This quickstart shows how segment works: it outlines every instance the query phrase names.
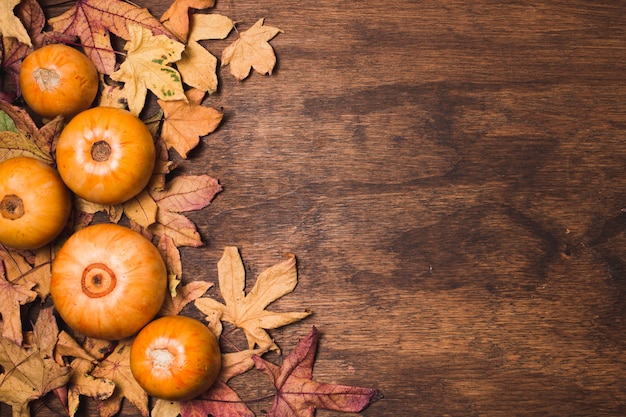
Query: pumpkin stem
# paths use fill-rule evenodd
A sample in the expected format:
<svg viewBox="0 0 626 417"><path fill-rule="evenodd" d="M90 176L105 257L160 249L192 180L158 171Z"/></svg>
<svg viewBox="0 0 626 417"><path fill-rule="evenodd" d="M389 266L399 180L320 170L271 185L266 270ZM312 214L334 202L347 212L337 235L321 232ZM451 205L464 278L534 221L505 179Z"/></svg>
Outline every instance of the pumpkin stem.
<svg viewBox="0 0 626 417"><path fill-rule="evenodd" d="M24 205L22 199L16 195L12 194L4 197L0 203L0 212L3 218L10 220L15 220L20 218L25 214Z"/></svg>
<svg viewBox="0 0 626 417"><path fill-rule="evenodd" d="M60 74L56 70L45 68L38 68L33 71L33 76L38 86L41 91L47 91L56 89L60 85L61 78Z"/></svg>
<svg viewBox="0 0 626 417"><path fill-rule="evenodd" d="M111 154L111 147L107 141L101 140L94 143L91 148L91 156L94 161L99 162L103 162L108 160Z"/></svg>
<svg viewBox="0 0 626 417"><path fill-rule="evenodd" d="M168 349L162 348L158 348L156 349L152 349L149 354L150 358L152 361L154 368L167 369L171 367L174 360L174 356Z"/></svg>

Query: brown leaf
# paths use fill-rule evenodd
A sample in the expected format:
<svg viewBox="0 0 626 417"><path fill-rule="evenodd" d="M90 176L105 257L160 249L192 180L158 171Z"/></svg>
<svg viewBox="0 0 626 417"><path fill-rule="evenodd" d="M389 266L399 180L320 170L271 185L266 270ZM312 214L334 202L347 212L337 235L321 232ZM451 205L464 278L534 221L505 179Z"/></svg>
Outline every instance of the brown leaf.
<svg viewBox="0 0 626 417"><path fill-rule="evenodd" d="M211 298L206 297L196 300L195 304L198 309L207 315L207 320L211 321L218 317L225 321L229 322L244 330L250 349L257 345L262 349L280 350L265 330L284 326L302 319L308 316L311 312L293 312L285 313L268 311L264 309L271 303L294 290L297 283L296 261L294 255L288 254L285 260L267 269L260 274L252 290L246 296L245 291L245 270L237 248L228 246L218 264L218 276L220 291L225 301L224 305Z"/></svg>
<svg viewBox="0 0 626 417"><path fill-rule="evenodd" d="M267 412L267 417L313 417L317 408L347 412L360 412L381 397L380 392L376 389L316 382L312 380L312 372L319 336L318 330L314 327L307 337L302 339L291 353L284 360L280 367L257 356L253 357L256 368L260 370L270 378L277 390L271 409Z"/></svg>
<svg viewBox="0 0 626 417"><path fill-rule="evenodd" d="M42 9L37 0L22 0L14 10L15 14L23 24L32 43L32 47L13 38L4 36L1 40L4 57L0 52L0 58L2 69L5 73L10 81L10 85L2 85L2 93L5 93L9 101L22 94L19 88L19 71L21 63L25 56L33 50L33 47L37 48L43 45L44 41L44 34L41 32L45 24L45 16Z"/></svg>
<svg viewBox="0 0 626 417"><path fill-rule="evenodd" d="M156 203L149 193L145 190L136 196L122 204L124 212L129 219L134 222L145 228L147 228L155 222L158 208Z"/></svg>
<svg viewBox="0 0 626 417"><path fill-rule="evenodd" d="M99 402L100 417L111 417L118 413L124 398L128 399L140 412L142 416L148 416L148 394L141 388L132 375L130 368L130 350L132 341L128 340L124 340L119 342L114 351L100 362L96 366L92 373L94 377L107 379L113 382L116 388L112 396Z"/></svg>
<svg viewBox="0 0 626 417"><path fill-rule="evenodd" d="M110 342L97 340L90 338L86 338L84 342L84 346L80 346L66 331L60 331L55 354L57 363L63 364L63 357L72 357L73 359L70 364L73 371L71 379L61 392L57 392L57 396L63 396L59 399L65 405L67 413L72 417L77 413L80 402L80 396L82 395L101 400L108 398L112 395L115 387L112 381L102 378L93 377L91 373L97 362L97 358L101 359L109 350L111 346ZM103 348L103 352L98 350Z"/></svg>
<svg viewBox="0 0 626 417"><path fill-rule="evenodd" d="M0 298L2 301L0 304L0 314L4 323L2 331L2 336L16 344L21 346L23 339L23 334L20 310L20 306L32 302L37 297L37 293L31 290L35 283L14 284L6 280L5 271L7 263L12 261L5 251L0 251L0 260L4 262L4 267L0 269Z"/></svg>
<svg viewBox="0 0 626 417"><path fill-rule="evenodd" d="M61 15L48 20L54 30L60 33L79 37L85 51L95 64L99 72L109 75L115 71L116 61L116 56L110 41L109 31L127 41L131 40L128 28L129 24L138 25L149 29L156 35L161 35L171 36L165 27L146 9L121 0L77 0L74 6Z"/></svg>
<svg viewBox="0 0 626 417"><path fill-rule="evenodd" d="M201 137L213 132L219 125L223 117L223 113L213 108L203 106L198 102L189 100L189 95L200 90L192 90L186 93L188 97L188 101L168 101L158 100L158 104L164 110L164 118L161 136L169 148L174 148L182 158L186 158L189 151L197 146Z"/></svg>
<svg viewBox="0 0 626 417"><path fill-rule="evenodd" d="M50 244L34 251L33 267L25 276L26 282L31 282L35 284L34 288L33 288L42 302L46 299L49 294L51 278L51 266L53 254L53 248Z"/></svg>
<svg viewBox="0 0 626 417"><path fill-rule="evenodd" d="M248 30L240 33L239 39L222 51L222 66L230 65L230 72L236 79L241 80L247 78L252 68L259 73L264 74L271 74L276 62L276 58L273 50L268 41L283 31L275 27L263 26L264 19L260 19Z"/></svg>
<svg viewBox="0 0 626 417"><path fill-rule="evenodd" d="M196 280L188 283L179 288L173 296L167 297L161 310L159 313L160 316L169 315L177 315L182 311L184 307L198 298L205 294L207 290L213 286L213 283Z"/></svg>
<svg viewBox="0 0 626 417"><path fill-rule="evenodd" d="M14 38L20 42L29 46L33 46L29 35L20 19L15 15L13 10L20 2L20 0L3 0L0 4L0 33L1 37Z"/></svg>
<svg viewBox="0 0 626 417"><path fill-rule="evenodd" d="M232 20L225 16L218 14L198 14L196 13L191 16L191 31L184 51L180 60L176 64L184 83L188 85L211 94L217 91L218 86L217 69L217 58L201 45L198 41L210 39L223 39L232 31L234 24Z"/></svg>
<svg viewBox="0 0 626 417"><path fill-rule="evenodd" d="M29 346L19 346L5 338L0 338L0 366L2 370L0 377L0 401L10 405L13 409L13 416L30 416L29 403L66 384L71 376L71 369L66 366L60 366L53 359L51 353L58 333L58 329L52 315L51 307L42 311L36 321Z"/></svg>
<svg viewBox="0 0 626 417"><path fill-rule="evenodd" d="M2 131L0 133L2 137L0 141L0 160L6 159L17 156L29 156L43 161L52 165L53 160L52 156L57 140L62 128L62 118L58 117L49 122L39 129L26 111L5 101L0 100L0 112L5 114L4 118L9 117L13 122L15 129Z"/></svg>
<svg viewBox="0 0 626 417"><path fill-rule="evenodd" d="M172 297L176 297L177 293L177 288L181 281L182 275L182 262L180 252L172 238L165 234L160 234L157 247L163 258L166 264L168 275L168 285L171 298ZM166 303L172 299L170 298L166 298Z"/></svg>
<svg viewBox="0 0 626 417"><path fill-rule="evenodd" d="M182 41L186 41L189 30L189 19L190 9L198 9L200 10L213 7L215 3L215 0L174 0L170 6L161 17L160 21L164 23L164 25Z"/></svg>

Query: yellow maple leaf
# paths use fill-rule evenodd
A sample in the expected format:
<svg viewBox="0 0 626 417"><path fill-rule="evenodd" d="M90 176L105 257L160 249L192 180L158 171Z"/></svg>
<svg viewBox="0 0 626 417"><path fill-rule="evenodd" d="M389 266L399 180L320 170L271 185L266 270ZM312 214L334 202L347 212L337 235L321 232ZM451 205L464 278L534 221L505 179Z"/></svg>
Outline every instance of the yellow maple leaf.
<svg viewBox="0 0 626 417"><path fill-rule="evenodd" d="M148 90L153 92L160 100L186 100L180 76L177 70L168 65L179 60L184 49L184 45L163 35L154 35L149 29L134 24L129 26L130 40L125 44L125 49L128 53L126 58L118 70L111 75L111 79L125 83L121 93L128 101L129 110L136 115L140 113L144 106Z"/></svg>
<svg viewBox="0 0 626 417"><path fill-rule="evenodd" d="M14 14L13 10L20 2L20 0L2 0L0 3L0 34L4 37L17 39L20 42L29 46L32 46L32 41L26 29L20 19Z"/></svg>
<svg viewBox="0 0 626 417"><path fill-rule="evenodd" d="M294 254L287 254L285 260L263 271L259 276L252 290L246 296L245 291L245 270L237 248L227 246L218 264L218 280L221 294L225 302L225 305L209 297L198 298L195 302L195 306L205 314L210 327L214 329L216 325L216 320L224 320L244 330L250 350L256 346L262 349L275 350L280 350L265 330L281 327L307 317L311 312L276 312L264 310L267 306L279 298L293 291L297 283L296 261Z"/></svg>
<svg viewBox="0 0 626 417"><path fill-rule="evenodd" d="M233 21L228 17L218 14L194 14L191 18L190 25L191 29L186 47L181 59L176 65L181 74L183 81L188 85L212 94L217 90L218 80L216 71L217 65L217 58L199 43L200 40L223 39L227 37L234 27Z"/></svg>
<svg viewBox="0 0 626 417"><path fill-rule="evenodd" d="M273 50L268 41L275 37L277 34L283 32L279 28L263 25L264 19L260 19L248 30L240 33L240 38L223 50L222 55L222 66L230 65L230 73L239 80L245 79L249 74L252 67L256 71L262 74L271 74L276 62L276 58Z"/></svg>
<svg viewBox="0 0 626 417"><path fill-rule="evenodd" d="M204 91L192 89L186 93L188 101L167 101L159 100L158 103L163 110L164 114L164 120L161 135L163 139L169 148L174 148L182 158L186 158L189 151L197 146L201 137L213 132L219 125L223 117L223 113L213 108L202 106L201 102Z"/></svg>

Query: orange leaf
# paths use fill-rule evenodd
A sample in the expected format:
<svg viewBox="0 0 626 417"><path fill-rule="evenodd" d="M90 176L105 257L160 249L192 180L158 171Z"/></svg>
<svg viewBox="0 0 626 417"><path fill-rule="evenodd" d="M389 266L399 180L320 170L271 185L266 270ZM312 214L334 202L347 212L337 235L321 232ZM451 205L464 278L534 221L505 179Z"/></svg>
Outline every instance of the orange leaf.
<svg viewBox="0 0 626 417"><path fill-rule="evenodd" d="M173 101L168 101L158 100L158 104L164 110L164 120L161 134L163 139L169 148L174 148L183 158L187 157L188 152L198 145L200 138L214 131L220 123L223 117L223 113L213 108L203 106L198 103L186 102L181 100Z"/></svg>
<svg viewBox="0 0 626 417"><path fill-rule="evenodd" d="M206 9L214 6L216 0L174 0L168 9L162 16L160 20L173 33L181 40L186 41L189 31L189 9Z"/></svg>
<svg viewBox="0 0 626 417"><path fill-rule="evenodd" d="M75 5L60 16L48 19L55 32L79 37L85 51L95 64L99 72L109 75L115 71L116 61L115 53L110 41L109 31L129 42L130 38L128 24L135 24L149 29L156 35L172 36L169 32L147 9L136 6L121 0L77 0Z"/></svg>

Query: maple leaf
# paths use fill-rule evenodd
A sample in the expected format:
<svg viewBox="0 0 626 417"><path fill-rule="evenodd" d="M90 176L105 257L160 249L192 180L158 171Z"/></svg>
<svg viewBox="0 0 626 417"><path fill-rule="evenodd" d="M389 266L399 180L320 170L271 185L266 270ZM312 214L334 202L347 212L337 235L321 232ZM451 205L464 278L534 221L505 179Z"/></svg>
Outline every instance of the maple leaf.
<svg viewBox="0 0 626 417"><path fill-rule="evenodd" d="M164 190L152 190L151 194L158 206L157 222L150 227L150 231L159 236L165 235L169 236L177 247L186 246L197 247L203 244L200 236L193 222L180 213L201 209L207 206L218 192L222 189L217 180L207 175L186 175L176 177L167 183Z"/></svg>
<svg viewBox="0 0 626 417"><path fill-rule="evenodd" d="M164 120L161 135L163 139L169 148L174 148L182 158L186 158L189 151L197 146L201 137L213 132L219 125L223 117L223 113L213 108L203 106L200 104L204 95L204 91L192 89L186 92L187 100L168 101L158 100L159 106L163 109L164 115Z"/></svg>
<svg viewBox="0 0 626 417"><path fill-rule="evenodd" d="M130 368L130 350L132 341L128 340L124 340L119 342L112 353L99 362L94 369L91 374L95 377L108 379L114 383L116 388L110 397L99 402L100 417L111 417L119 412L123 398L126 398L139 410L142 416L148 416L148 394L141 388L132 375Z"/></svg>
<svg viewBox="0 0 626 417"><path fill-rule="evenodd" d="M31 283L17 284L7 281L5 273L7 263L11 263L13 259L9 253L5 251L0 251L0 297L3 301L0 304L0 313L4 323L2 331L2 336L16 344L21 345L23 341L23 334L20 310L20 306L32 302L37 297L37 293L31 290L35 284Z"/></svg>
<svg viewBox="0 0 626 417"><path fill-rule="evenodd" d="M95 64L99 72L109 75L115 71L116 63L116 54L111 44L110 31L126 41L130 40L129 26L140 26L149 30L156 35L171 36L165 27L146 9L121 0L77 0L75 5L64 13L48 20L53 30L59 33L78 37L87 54Z"/></svg>
<svg viewBox="0 0 626 417"><path fill-rule="evenodd" d="M40 130L30 116L24 109L12 105L4 100L0 100L0 116L4 121L5 126L9 126L7 130L0 130L0 160L7 159L18 156L29 156L43 161L50 164L53 162L52 153L59 135L63 126L63 117L58 117L48 122ZM9 118L13 124L7 125Z"/></svg>
<svg viewBox="0 0 626 417"><path fill-rule="evenodd" d="M159 316L172 315L178 315L183 309L187 305L203 295L210 288L215 284L209 282L196 280L183 285L175 294L170 297L166 297L165 301L159 313Z"/></svg>
<svg viewBox="0 0 626 417"><path fill-rule="evenodd" d="M216 70L217 66L217 58L201 45L198 41L202 40L217 39L222 39L226 38L233 28L235 23L229 18L219 14L194 14L191 18L191 30L187 44L181 58L176 64L184 83L195 88L205 91L211 94L217 91L218 81Z"/></svg>
<svg viewBox="0 0 626 417"><path fill-rule="evenodd" d="M277 390L273 403L266 417L314 417L316 408L348 412L360 412L381 397L380 391L370 388L323 383L312 380L312 372L319 336L319 332L314 326L312 331L298 343L296 347L284 360L280 367L258 356L252 357L256 367L271 379Z"/></svg>
<svg viewBox="0 0 626 417"><path fill-rule="evenodd" d="M48 245L34 251L32 258L32 268L25 273L24 277L26 281L34 284L33 290L35 291L42 302L46 299L50 292L51 274L51 267L53 256L53 245Z"/></svg>
<svg viewBox="0 0 626 417"><path fill-rule="evenodd" d="M245 270L237 247L226 247L218 265L218 279L220 289L225 305L211 298L206 297L196 300L195 304L198 309L207 315L207 320L214 323L216 318L229 322L240 328L244 331L250 349L257 345L263 349L280 350L265 330L284 326L302 319L308 316L311 312L295 312L285 313L268 311L264 309L271 303L294 290L297 283L296 261L294 254L287 254L285 260L261 272L252 290L246 296L245 291Z"/></svg>
<svg viewBox="0 0 626 417"><path fill-rule="evenodd" d="M3 37L14 38L20 42L29 46L33 46L29 35L23 24L13 11L16 6L20 3L20 0L3 0L0 4L0 33Z"/></svg>
<svg viewBox="0 0 626 417"><path fill-rule="evenodd" d="M14 416L29 417L29 403L66 384L71 377L71 369L67 366L61 366L54 361L52 352L54 348L58 331L51 307L41 311L35 323L32 334L29 338L32 342L27 346L19 346L5 338L0 338L0 367L4 370L0 375L0 400L12 407Z"/></svg>
<svg viewBox="0 0 626 417"><path fill-rule="evenodd" d="M276 62L276 58L273 50L268 41L283 31L278 28L270 26L263 26L264 19L260 19L249 29L241 33L238 39L222 51L222 66L230 65L230 72L236 79L241 80L247 78L252 68L260 74L271 74Z"/></svg>
<svg viewBox="0 0 626 417"><path fill-rule="evenodd" d="M189 9L196 9L200 10L213 7L215 3L215 0L174 0L170 6L161 17L160 21L173 33L182 41L186 41L188 35L190 23L189 22Z"/></svg>
<svg viewBox="0 0 626 417"><path fill-rule="evenodd" d="M128 53L125 61L121 64L119 69L111 74L111 79L125 83L121 92L128 101L129 110L136 115L140 113L145 103L147 91L152 91L160 100L186 100L180 76L177 70L168 65L179 60L184 49L184 45L164 35L155 35L147 28L136 25L129 25L130 40L126 44L124 48Z"/></svg>

